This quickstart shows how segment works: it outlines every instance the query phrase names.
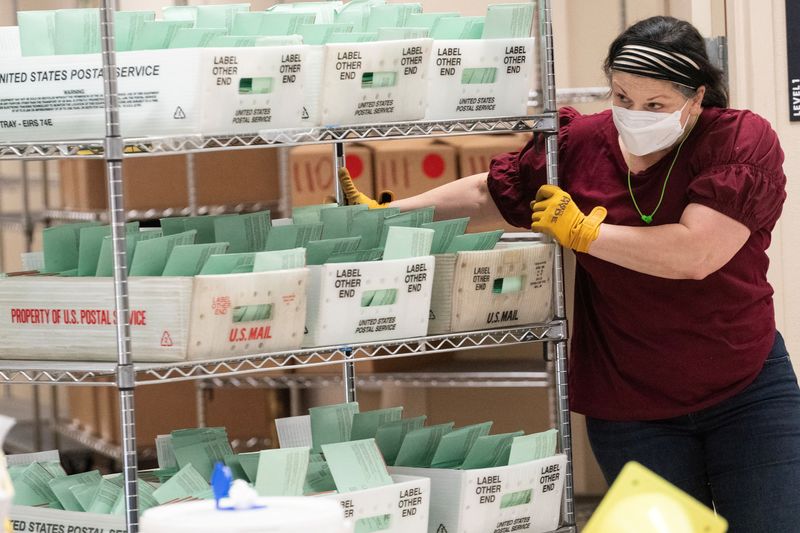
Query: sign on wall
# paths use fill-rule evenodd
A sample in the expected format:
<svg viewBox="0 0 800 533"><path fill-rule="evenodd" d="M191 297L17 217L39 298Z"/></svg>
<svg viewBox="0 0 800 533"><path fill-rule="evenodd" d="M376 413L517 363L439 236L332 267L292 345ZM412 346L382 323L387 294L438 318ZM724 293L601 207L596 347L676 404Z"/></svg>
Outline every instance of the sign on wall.
<svg viewBox="0 0 800 533"><path fill-rule="evenodd" d="M786 0L787 45L788 70L789 92L789 116L791 121L800 121L800 2L797 0Z"/></svg>

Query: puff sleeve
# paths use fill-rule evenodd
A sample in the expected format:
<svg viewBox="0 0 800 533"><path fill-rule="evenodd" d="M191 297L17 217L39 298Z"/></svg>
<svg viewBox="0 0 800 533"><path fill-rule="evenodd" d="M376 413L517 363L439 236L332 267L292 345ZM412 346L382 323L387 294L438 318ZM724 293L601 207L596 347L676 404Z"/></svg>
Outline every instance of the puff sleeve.
<svg viewBox="0 0 800 533"><path fill-rule="evenodd" d="M530 228L532 210L529 203L535 198L536 192L540 186L546 183L546 165L545 136L541 134L534 134L531 139L519 152L505 153L494 157L491 162L487 180L488 190L499 211L508 223L517 227ZM564 107L559 110L559 160L569 147L569 128L574 119L582 115L572 107Z"/></svg>
<svg viewBox="0 0 800 533"><path fill-rule="evenodd" d="M784 157L777 135L766 120L750 112L744 111L722 116L708 134L708 152L700 157L704 162L701 168L695 169L696 174L689 187L688 194L689 202L704 205L738 221L754 232L762 230L771 231L780 215L786 195L785 189L786 179L782 168Z"/></svg>

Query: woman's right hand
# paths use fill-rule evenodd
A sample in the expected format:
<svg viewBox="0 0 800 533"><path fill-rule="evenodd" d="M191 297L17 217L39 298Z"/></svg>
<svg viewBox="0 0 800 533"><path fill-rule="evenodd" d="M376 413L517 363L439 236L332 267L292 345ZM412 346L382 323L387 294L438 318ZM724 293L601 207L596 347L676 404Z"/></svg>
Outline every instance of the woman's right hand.
<svg viewBox="0 0 800 533"><path fill-rule="evenodd" d="M366 205L371 209L378 209L388 207L390 202L394 201L394 195L389 191L385 191L380 194L380 201L377 201L362 193L357 189L346 167L339 168L338 176L342 189L347 200L348 205Z"/></svg>

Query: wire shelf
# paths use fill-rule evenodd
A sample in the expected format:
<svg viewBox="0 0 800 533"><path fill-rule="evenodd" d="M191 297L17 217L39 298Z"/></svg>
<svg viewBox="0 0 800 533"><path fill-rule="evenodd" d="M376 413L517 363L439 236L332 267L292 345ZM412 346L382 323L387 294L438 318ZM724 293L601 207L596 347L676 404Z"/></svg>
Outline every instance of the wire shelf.
<svg viewBox="0 0 800 533"><path fill-rule="evenodd" d="M278 146L287 146L354 141L422 137L534 131L556 131L555 113L532 116L440 121L422 121L328 127L320 127L279 130L268 130L251 135L213 136L198 135L133 139L126 139L124 152L127 157ZM102 158L104 154L104 142L99 140L31 143L0 143L0 159L26 159L33 160L74 157L89 158Z"/></svg>
<svg viewBox="0 0 800 533"><path fill-rule="evenodd" d="M482 388L486 387L511 388L547 387L552 383L551 373L543 372L419 372L366 374L357 372L356 385L361 390L379 390L386 386L392 386L408 388ZM341 386L344 380L341 375L313 375L292 374L288 375L264 375L236 377L216 377L200 382L201 388L208 389L226 388L231 389L249 388L254 389L311 389Z"/></svg>
<svg viewBox="0 0 800 533"><path fill-rule="evenodd" d="M240 376L273 370L331 365L341 363L424 355L512 344L564 340L566 329L564 321L555 321L550 323L514 328L487 330L342 346L330 346L273 353L241 356L200 361L189 361L170 363L136 363L137 385L225 377ZM116 363L93 362L34 361L0 360L0 383L66 384L92 386L115 386Z"/></svg>
<svg viewBox="0 0 800 533"><path fill-rule="evenodd" d="M104 210L97 210L83 211L64 209L52 209L43 211L39 216L42 220L60 222L89 222L98 221L108 223L108 212ZM269 202L245 203L233 205L222 205L198 206L197 215L213 215L247 213L265 210L276 210L279 206L278 200ZM130 210L125 213L126 220L150 220L163 218L191 216L192 212L190 207L177 208L136 210Z"/></svg>

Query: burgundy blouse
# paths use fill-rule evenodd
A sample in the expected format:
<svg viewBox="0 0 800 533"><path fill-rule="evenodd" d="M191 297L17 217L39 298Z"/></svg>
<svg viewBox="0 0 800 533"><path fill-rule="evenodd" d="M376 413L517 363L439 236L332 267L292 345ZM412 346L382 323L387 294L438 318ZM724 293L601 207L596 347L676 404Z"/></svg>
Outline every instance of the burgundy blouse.
<svg viewBox="0 0 800 533"><path fill-rule="evenodd" d="M740 392L756 378L773 343L775 327L772 288L767 280L768 258L765 252L786 195L782 153L777 136L767 121L751 112L707 107L687 139L669 178L663 202L651 225L677 223L688 203L703 204L746 225L752 233L746 243L726 265L703 280L673 280L642 274L578 252L569 381L572 409L588 416L611 420L648 420L680 416L708 407ZM628 169L620 150L610 111L585 116L570 108L560 109L559 154L559 182L585 214L600 204L608 209L607 224L645 226L632 202L626 183ZM500 155L492 161L488 182L489 191L506 221L519 227L531 226L531 203L539 186L546 182L544 147L542 136L535 136L520 152ZM674 150L647 170L632 175L632 187L641 211L649 215L658 203L664 179L674 156Z"/></svg>

